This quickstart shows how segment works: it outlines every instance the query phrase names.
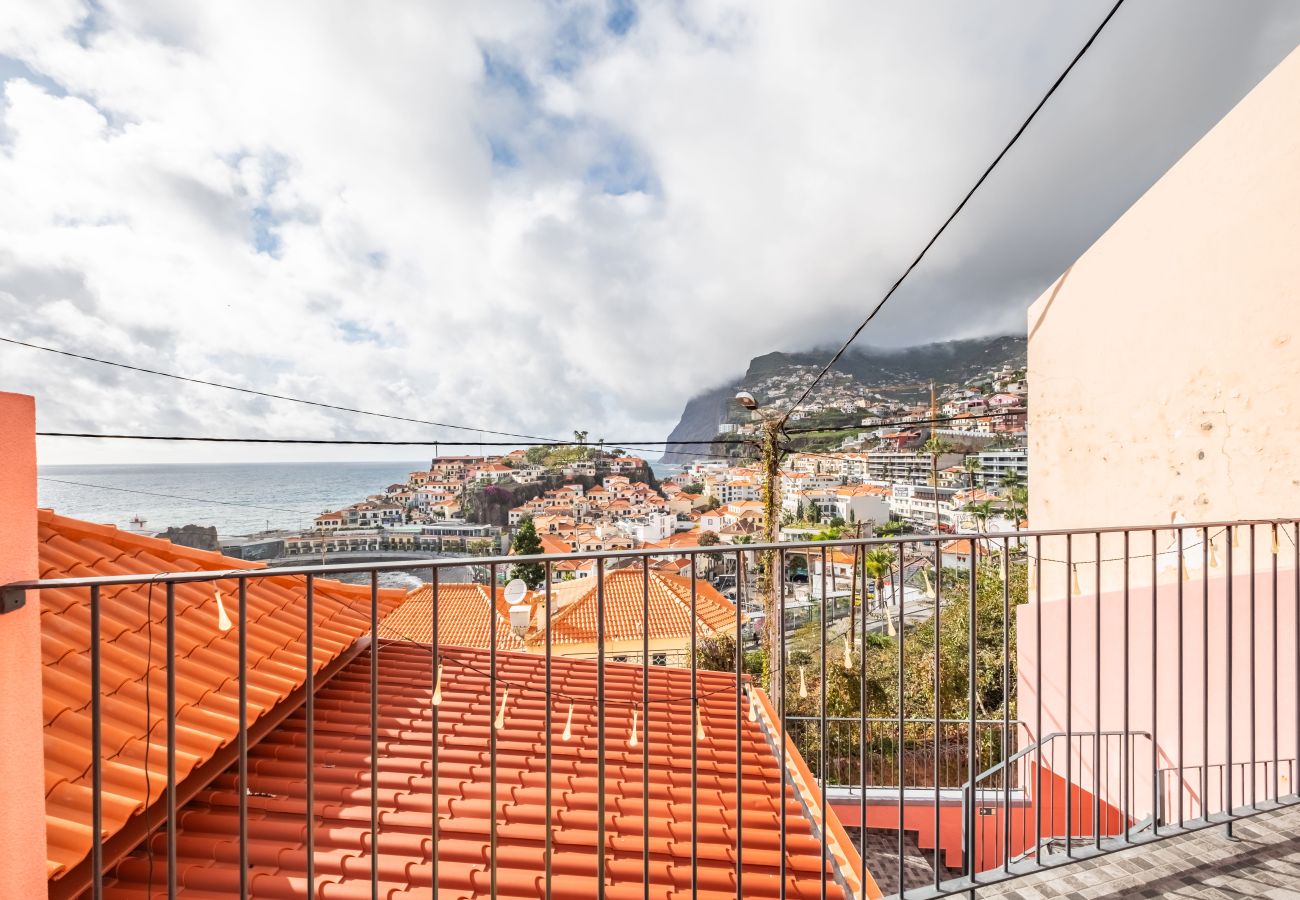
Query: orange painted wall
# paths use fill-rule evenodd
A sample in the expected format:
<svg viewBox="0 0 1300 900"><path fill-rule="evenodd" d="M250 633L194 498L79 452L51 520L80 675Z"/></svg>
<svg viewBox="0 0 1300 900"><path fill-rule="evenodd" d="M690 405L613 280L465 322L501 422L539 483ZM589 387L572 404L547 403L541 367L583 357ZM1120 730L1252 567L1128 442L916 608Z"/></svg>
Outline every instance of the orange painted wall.
<svg viewBox="0 0 1300 900"><path fill-rule="evenodd" d="M975 816L975 855L977 871L983 872L1003 864L1006 854L1007 824L1010 828L1010 856L1017 857L1032 844L1038 827L1038 814L1032 798L1018 802L1014 798L1009 808L999 797L983 799L976 806L992 810L991 814ZM1067 781L1044 767L1042 778L1043 811L1041 828L1044 835L1066 835L1068 811L1071 835L1093 834L1093 798L1091 793L1076 785L1067 806ZM945 866L955 873L961 870L964 856L962 810L961 802L940 802L937 838ZM935 809L932 798L905 799L903 805L903 828L916 834L919 847L926 851L936 846ZM868 798L866 821L868 828L897 831L899 825L899 801L882 798ZM1102 801L1099 818L1102 836L1120 834L1125 824L1120 812ZM841 824L854 827L862 821L861 801L840 801L831 804ZM1031 792L1037 788L1037 771L1031 767L1026 771Z"/></svg>
<svg viewBox="0 0 1300 900"><path fill-rule="evenodd" d="M0 734L4 737L0 759L0 860L4 860L4 894L12 897L38 898L47 896L41 663L39 633L39 601L32 595L23 609L0 616ZM31 396L0 392L0 584L37 576L36 506L35 405Z"/></svg>

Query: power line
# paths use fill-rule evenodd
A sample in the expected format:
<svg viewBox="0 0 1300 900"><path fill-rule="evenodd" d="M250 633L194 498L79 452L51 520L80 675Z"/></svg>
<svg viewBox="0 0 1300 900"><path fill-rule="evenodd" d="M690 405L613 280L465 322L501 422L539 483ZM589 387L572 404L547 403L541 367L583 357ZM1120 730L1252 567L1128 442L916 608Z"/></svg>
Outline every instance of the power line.
<svg viewBox="0 0 1300 900"><path fill-rule="evenodd" d="M316 438L268 438L110 433L93 433L38 431L36 436L121 440L273 444L408 446L434 447L439 446L474 447L482 446L503 447L519 447L519 442L454 441L426 440L384 440ZM663 446L676 445L753 444L749 439L724 439L716 441L676 441L640 442ZM588 447L590 443L552 441L532 446L551 447ZM613 446L629 449L637 449L628 442L607 442Z"/></svg>
<svg viewBox="0 0 1300 900"><path fill-rule="evenodd" d="M795 403L785 413L780 421L783 425L792 412L805 401L819 382L842 356L865 328L879 313L944 232L1018 140L1075 66L1091 47L1102 31L1123 4L1124 0L1117 1L1078 52L988 167L914 259L816 377Z"/></svg>
<svg viewBox="0 0 1300 900"><path fill-rule="evenodd" d="M0 336L0 342L136 372L283 401L392 420L505 437L512 437L559 446L587 446L591 443L567 442L553 438L452 424L349 407L267 392L132 365ZM413 446L435 446L442 443L451 446L518 446L513 444L478 442L461 442L434 441L430 442L407 442ZM727 458L724 454L662 450L663 455ZM712 444L717 442L691 441L667 441L657 442L637 441L639 445L670 445ZM649 449L644 446L631 446L632 442L607 441L603 443L635 450ZM48 432L44 436L66 436L95 437L96 435Z"/></svg>
<svg viewBox="0 0 1300 900"><path fill-rule="evenodd" d="M278 394L136 366L0 336L0 342L56 354L80 360L150 375L272 399L302 404L320 408L393 420L457 430L554 443L557 439L427 420L343 406L286 395Z"/></svg>
<svg viewBox="0 0 1300 900"><path fill-rule="evenodd" d="M167 442L233 443L242 444L390 446L443 447L519 447L519 442L501 442L418 440L296 439L280 438L253 438L206 436L124 434L119 433L92 433L39 431L35 434L40 437ZM717 443L753 445L753 441L728 439L721 441L658 441L659 447L642 447L623 442L606 442L623 449L699 458L703 457L724 460L735 459L732 455L701 450L689 451L661 449L666 445L698 445L711 446ZM566 447L589 447L590 443L556 441L532 446L561 448Z"/></svg>
<svg viewBox="0 0 1300 900"><path fill-rule="evenodd" d="M1006 418L1025 415L1026 409L1013 410L993 413L971 414L903 420L884 420L871 425L841 426L825 428L784 429L787 435L860 431L888 427L904 427L912 425L932 425L948 422Z"/></svg>
<svg viewBox="0 0 1300 900"><path fill-rule="evenodd" d="M267 511L283 512L306 516L314 514L301 510L264 506L205 498L199 498L105 485L78 482L37 475L38 480L73 486L102 489L185 501L215 504Z"/></svg>

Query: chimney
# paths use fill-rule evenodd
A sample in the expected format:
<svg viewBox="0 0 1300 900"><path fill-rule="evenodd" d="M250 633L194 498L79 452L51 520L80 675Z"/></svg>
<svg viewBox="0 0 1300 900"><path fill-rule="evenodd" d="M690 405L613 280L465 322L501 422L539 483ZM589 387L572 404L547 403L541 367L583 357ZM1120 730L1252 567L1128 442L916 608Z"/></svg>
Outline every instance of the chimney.
<svg viewBox="0 0 1300 900"><path fill-rule="evenodd" d="M0 734L4 735L0 766L0 859L5 860L5 890L9 896L39 898L47 897L43 732L39 594L0 594ZM37 556L35 404L31 396L0 392L0 531L0 585L38 576Z"/></svg>

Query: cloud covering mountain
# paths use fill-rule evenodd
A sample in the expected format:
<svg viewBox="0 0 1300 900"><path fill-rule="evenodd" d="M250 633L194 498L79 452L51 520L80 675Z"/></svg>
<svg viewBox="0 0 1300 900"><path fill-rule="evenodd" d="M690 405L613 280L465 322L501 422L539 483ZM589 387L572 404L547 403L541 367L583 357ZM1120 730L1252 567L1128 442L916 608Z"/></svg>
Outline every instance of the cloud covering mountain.
<svg viewBox="0 0 1300 900"><path fill-rule="evenodd" d="M316 3L8 0L0 23L0 334L199 377L354 406L532 434L565 436L577 427L614 440L663 437L687 397L741 374L750 358L776 348L813 347L843 339L975 179L1108 9L1109 3L858 4L826 2ZM1020 330L1025 305L1300 39L1300 6L1284 0L1247 5L1147 0L1126 5L1007 161L864 339L881 347ZM454 437L450 432L388 423L162 380L0 345L0 389L37 393L43 428L274 436ZM47 442L43 461L214 458L218 451ZM222 450L225 459L302 458L332 451Z"/></svg>

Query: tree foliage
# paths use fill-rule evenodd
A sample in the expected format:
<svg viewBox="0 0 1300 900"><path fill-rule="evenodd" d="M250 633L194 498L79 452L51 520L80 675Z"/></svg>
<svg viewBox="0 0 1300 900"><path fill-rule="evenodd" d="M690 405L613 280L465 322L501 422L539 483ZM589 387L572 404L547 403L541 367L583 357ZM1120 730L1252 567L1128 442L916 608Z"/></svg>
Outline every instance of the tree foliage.
<svg viewBox="0 0 1300 900"><path fill-rule="evenodd" d="M1011 718L1015 719L1016 655L1015 606L1025 601L1027 583L1025 563L1012 562L1009 583L1010 619L1004 618L1004 595L1000 561L977 568L974 622L975 718L1000 717L1005 703ZM826 672L826 706L828 716L860 716L864 710L867 717L898 717L899 637L869 632L866 642L866 679L861 681L862 635L854 634L846 668L844 632L827 637ZM939 718L966 719L970 714L970 630L969 573L944 570L938 632ZM903 716L933 720L936 714L935 691L936 643L934 617L907 628L902 640ZM795 632L787 648L786 695L789 715L818 715L822 669L820 662L820 623L813 622ZM801 697L801 671L807 697Z"/></svg>
<svg viewBox="0 0 1300 900"><path fill-rule="evenodd" d="M524 556L541 554L543 550L542 544L536 530L532 517L523 517L512 542L512 551L515 555ZM511 577L522 579L530 589L536 589L541 586L545 579L545 566L537 561L517 565L511 568Z"/></svg>

